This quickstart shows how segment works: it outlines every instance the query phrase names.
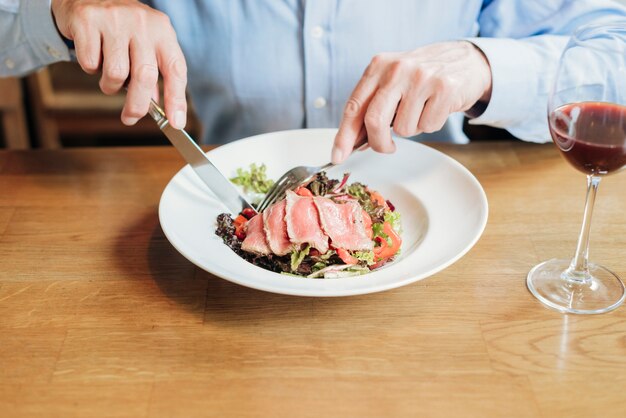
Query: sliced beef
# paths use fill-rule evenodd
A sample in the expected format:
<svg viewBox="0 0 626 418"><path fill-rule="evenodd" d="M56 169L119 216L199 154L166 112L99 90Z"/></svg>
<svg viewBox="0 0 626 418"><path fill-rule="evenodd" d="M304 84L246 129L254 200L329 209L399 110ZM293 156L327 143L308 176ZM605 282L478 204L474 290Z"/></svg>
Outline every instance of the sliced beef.
<svg viewBox="0 0 626 418"><path fill-rule="evenodd" d="M287 228L285 219L286 211L286 201L282 200L268 208L263 213L263 219L265 235L270 248L273 253L281 256L290 253L294 246L289 239L287 232Z"/></svg>
<svg viewBox="0 0 626 418"><path fill-rule="evenodd" d="M369 236L361 207L356 201L347 201L344 203L336 203L329 199L321 197L315 197L314 201L319 213L322 229L330 238L332 245L336 248L340 248L353 251L362 250L371 250L373 247L373 243ZM371 219L369 223L371 229Z"/></svg>
<svg viewBox="0 0 626 418"><path fill-rule="evenodd" d="M291 242L295 244L309 244L323 254L327 252L329 248L328 237L321 228L318 210L312 197L302 197L293 192L288 191L286 201L286 214L285 218L288 236Z"/></svg>
<svg viewBox="0 0 626 418"><path fill-rule="evenodd" d="M241 247L244 251L265 255L271 254L271 250L267 242L265 232L263 226L263 218L262 214L257 214L247 222L246 229L246 236Z"/></svg>

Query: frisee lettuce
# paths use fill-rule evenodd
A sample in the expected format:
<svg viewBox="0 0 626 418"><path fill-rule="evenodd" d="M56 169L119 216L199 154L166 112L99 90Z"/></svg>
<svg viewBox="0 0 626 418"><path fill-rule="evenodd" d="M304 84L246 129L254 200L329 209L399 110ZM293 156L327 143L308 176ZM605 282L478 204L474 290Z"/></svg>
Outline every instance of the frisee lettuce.
<svg viewBox="0 0 626 418"><path fill-rule="evenodd" d="M347 186L346 191L348 194L357 199L362 208L367 212L373 222L381 222L384 214L385 208L384 206L379 204L372 200L370 193L368 191L366 186L360 183L356 182Z"/></svg>
<svg viewBox="0 0 626 418"><path fill-rule="evenodd" d="M347 188L347 193L360 200L370 200L370 196L368 192L367 193L366 188L363 184L357 182L350 184Z"/></svg>
<svg viewBox="0 0 626 418"><path fill-rule="evenodd" d="M275 181L267 178L266 169L265 164L258 165L252 162L248 171L242 168L238 168L236 171L237 175L229 180L234 184L242 186L245 193L250 193L250 192L263 194L267 193Z"/></svg>
<svg viewBox="0 0 626 418"><path fill-rule="evenodd" d="M371 251L357 251L352 254L353 256L354 257L360 261L364 261L367 265L371 265L375 264L374 258L375 256L374 252L370 250Z"/></svg>
<svg viewBox="0 0 626 418"><path fill-rule="evenodd" d="M392 245L392 242L390 237L383 230L383 223L374 223L372 226L373 236L371 238L375 240L378 237L385 240L388 244L388 245Z"/></svg>
<svg viewBox="0 0 626 418"><path fill-rule="evenodd" d="M401 234L402 232L402 228L401 224L400 215L397 211L389 211L385 213L384 217L384 221L389 222L392 228L396 233Z"/></svg>

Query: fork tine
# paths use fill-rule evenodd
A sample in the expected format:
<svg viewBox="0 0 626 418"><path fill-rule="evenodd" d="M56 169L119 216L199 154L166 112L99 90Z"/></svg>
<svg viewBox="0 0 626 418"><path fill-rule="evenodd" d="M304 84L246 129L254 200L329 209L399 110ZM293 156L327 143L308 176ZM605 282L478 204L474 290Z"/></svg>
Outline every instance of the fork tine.
<svg viewBox="0 0 626 418"><path fill-rule="evenodd" d="M276 189L274 194L267 201L265 209L275 203L279 200L284 196L286 192L293 184L294 183L292 179L287 179L281 186Z"/></svg>
<svg viewBox="0 0 626 418"><path fill-rule="evenodd" d="M259 212L267 206L267 203L270 197L274 195L276 191L281 185L285 180L287 176L287 173L285 173L272 185L261 201L257 206L257 211L260 211Z"/></svg>
<svg viewBox="0 0 626 418"><path fill-rule="evenodd" d="M268 207L275 202L280 195L285 192L287 185L291 183L290 176L288 175L283 175L274 185L270 191L260 203L257 209L258 212L262 212Z"/></svg>
<svg viewBox="0 0 626 418"><path fill-rule="evenodd" d="M271 201L267 205L268 207L275 203L284 197L287 191L295 189L300 182L295 178L291 178L290 181L286 181L276 192L274 196L272 196Z"/></svg>
<svg viewBox="0 0 626 418"><path fill-rule="evenodd" d="M276 199L279 194L283 189L282 185L281 187L277 187L272 190L271 194L268 194L264 199L259 206L258 211L258 212L262 212L274 203Z"/></svg>
<svg viewBox="0 0 626 418"><path fill-rule="evenodd" d="M287 191L293 189L296 184L298 183L297 179L291 176L287 179L278 187L276 189L272 196L270 197L266 203L265 210L270 206L278 201L285 196Z"/></svg>

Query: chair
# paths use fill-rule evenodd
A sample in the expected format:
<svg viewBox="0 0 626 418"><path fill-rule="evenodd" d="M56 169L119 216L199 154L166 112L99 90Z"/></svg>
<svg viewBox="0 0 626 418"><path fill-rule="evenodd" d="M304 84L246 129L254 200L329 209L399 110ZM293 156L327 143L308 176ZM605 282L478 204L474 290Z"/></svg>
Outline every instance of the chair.
<svg viewBox="0 0 626 418"><path fill-rule="evenodd" d="M85 74L76 63L58 63L28 76L28 84L35 128L39 144L42 148L54 149L64 146L62 139L70 136L77 137L80 145L93 145L87 139L97 136L132 138L144 144L163 144L168 142L149 117L144 118L131 128L123 125L120 120L120 114L124 104L125 96L121 94L110 96L104 95L98 88L98 77ZM193 134L198 134L199 124L190 110L188 131Z"/></svg>
<svg viewBox="0 0 626 418"><path fill-rule="evenodd" d="M23 101L22 89L20 79L14 78L4 78L0 80L0 126L2 127L5 146L10 149L28 149L31 147L27 127Z"/></svg>

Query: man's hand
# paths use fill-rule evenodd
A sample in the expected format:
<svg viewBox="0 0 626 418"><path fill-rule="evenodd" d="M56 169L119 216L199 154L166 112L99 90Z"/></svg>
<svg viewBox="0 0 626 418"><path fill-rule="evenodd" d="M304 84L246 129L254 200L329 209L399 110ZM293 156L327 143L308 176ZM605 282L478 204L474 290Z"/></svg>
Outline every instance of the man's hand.
<svg viewBox="0 0 626 418"><path fill-rule="evenodd" d="M399 136L412 136L424 132L433 132L441 129L450 113L469 110L479 100L489 101L491 93L491 72L487 59L477 47L465 41L432 44L409 52L380 54L374 57L348 100L334 145L332 159L334 163L339 163L349 155L361 129L365 126L370 147L378 152L391 153L395 151L395 145L391 137L390 126Z"/></svg>
<svg viewBox="0 0 626 418"><path fill-rule="evenodd" d="M167 117L174 128L182 129L186 123L187 106L185 92L187 80L187 69L184 57L169 19L166 15L135 0L51 0L52 11L58 28L62 35L74 41L78 61L85 72L92 74L101 69L100 89L106 94L113 94L119 91L129 79L125 105L121 115L122 122L127 125L133 125L148 112L150 99L158 96L158 75L162 75L164 83L164 105Z"/></svg>

